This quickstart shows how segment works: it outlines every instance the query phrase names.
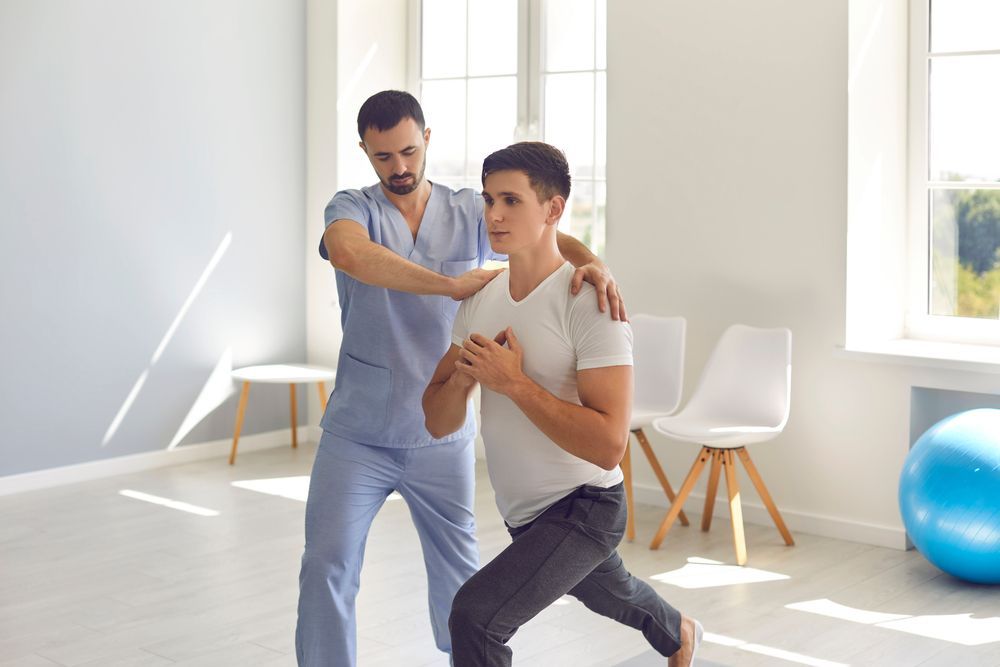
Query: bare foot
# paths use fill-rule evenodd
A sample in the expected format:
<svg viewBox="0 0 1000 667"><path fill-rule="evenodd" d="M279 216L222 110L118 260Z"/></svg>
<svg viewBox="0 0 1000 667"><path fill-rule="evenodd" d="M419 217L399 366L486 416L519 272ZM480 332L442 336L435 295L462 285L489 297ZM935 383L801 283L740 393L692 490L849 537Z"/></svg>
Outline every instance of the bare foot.
<svg viewBox="0 0 1000 667"><path fill-rule="evenodd" d="M682 615L681 624L681 646L679 650L668 659L668 667L690 667L693 663L694 656L702 637L702 627L697 621L689 617Z"/></svg>

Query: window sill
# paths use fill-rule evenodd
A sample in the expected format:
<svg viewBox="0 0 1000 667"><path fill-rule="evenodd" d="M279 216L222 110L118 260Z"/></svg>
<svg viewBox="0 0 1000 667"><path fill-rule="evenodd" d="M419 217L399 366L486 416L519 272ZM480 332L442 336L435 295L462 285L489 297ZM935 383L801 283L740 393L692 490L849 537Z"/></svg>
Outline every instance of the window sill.
<svg viewBox="0 0 1000 667"><path fill-rule="evenodd" d="M983 373L1000 373L1000 347L994 346L964 344L906 339L893 340L836 348L836 357L849 360L901 364L962 371L969 371Z"/></svg>

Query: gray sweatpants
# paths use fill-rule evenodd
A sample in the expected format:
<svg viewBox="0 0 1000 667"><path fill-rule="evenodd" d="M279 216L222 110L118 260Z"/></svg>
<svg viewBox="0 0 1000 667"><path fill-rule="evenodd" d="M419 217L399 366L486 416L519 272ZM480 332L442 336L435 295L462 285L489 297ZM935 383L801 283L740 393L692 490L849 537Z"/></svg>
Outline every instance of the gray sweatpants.
<svg viewBox="0 0 1000 667"><path fill-rule="evenodd" d="M593 611L640 630L654 649L664 656L670 656L680 648L680 613L665 602L651 587L628 572L616 550L625 530L626 510L623 487L619 484L608 489L584 485L551 506L529 524L509 529L514 542L465 583L455 596L449 621L455 667L498 667L511 665L512 651L506 644L518 628L567 592Z"/></svg>

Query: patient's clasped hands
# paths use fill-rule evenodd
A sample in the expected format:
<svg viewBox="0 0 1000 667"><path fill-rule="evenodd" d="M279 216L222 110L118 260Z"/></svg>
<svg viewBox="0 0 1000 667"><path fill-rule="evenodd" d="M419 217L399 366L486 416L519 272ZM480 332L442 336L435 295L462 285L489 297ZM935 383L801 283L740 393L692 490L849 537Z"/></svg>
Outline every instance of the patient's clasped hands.
<svg viewBox="0 0 1000 667"><path fill-rule="evenodd" d="M509 395L518 384L526 379L522 369L523 351L512 329L508 327L496 335L492 340L480 334L473 333L463 343L460 360L456 362L456 367L460 373L473 378L487 388L498 393Z"/></svg>

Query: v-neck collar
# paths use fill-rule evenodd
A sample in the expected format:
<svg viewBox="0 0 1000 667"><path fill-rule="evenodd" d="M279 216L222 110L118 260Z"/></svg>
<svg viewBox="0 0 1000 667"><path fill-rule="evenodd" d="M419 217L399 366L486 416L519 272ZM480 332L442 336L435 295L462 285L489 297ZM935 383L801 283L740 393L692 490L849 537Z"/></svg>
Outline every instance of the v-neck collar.
<svg viewBox="0 0 1000 667"><path fill-rule="evenodd" d="M405 217L395 204L387 197L380 183L375 186L382 201L394 215L389 215L404 241L408 244L407 259L412 257L419 245L422 249L425 245L424 240L429 234L426 228L437 217L433 210L436 206L436 198L435 194L438 189L436 183L428 181L431 185L431 189L415 238L407 223Z"/></svg>
<svg viewBox="0 0 1000 667"><path fill-rule="evenodd" d="M542 291L548 284L555 280L557 276L567 270L568 262L565 262L550 274L526 295L522 299L516 300L512 297L511 292L509 276L509 268L507 274L506 294L508 302L515 307L522 305L534 297L538 293Z"/></svg>

